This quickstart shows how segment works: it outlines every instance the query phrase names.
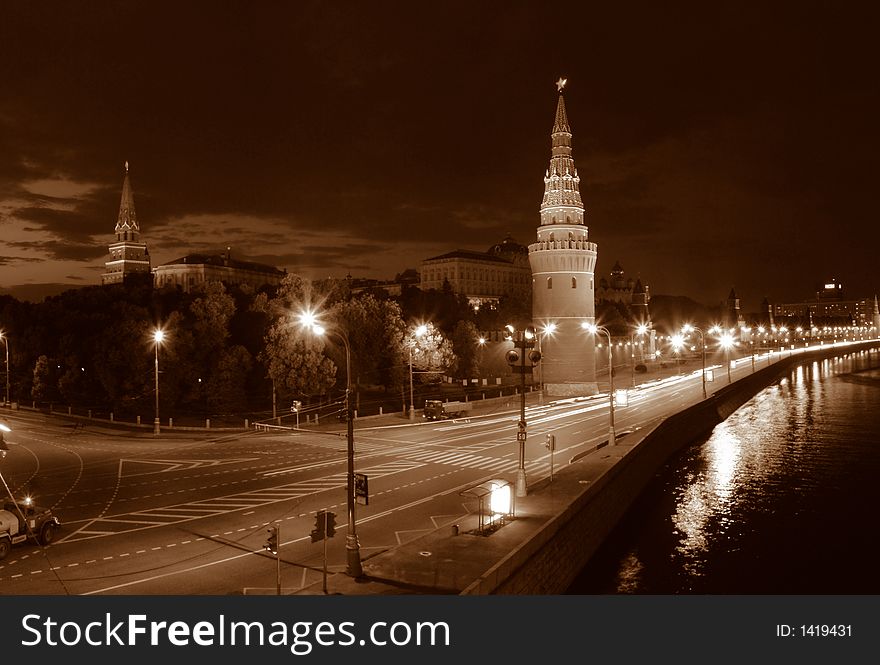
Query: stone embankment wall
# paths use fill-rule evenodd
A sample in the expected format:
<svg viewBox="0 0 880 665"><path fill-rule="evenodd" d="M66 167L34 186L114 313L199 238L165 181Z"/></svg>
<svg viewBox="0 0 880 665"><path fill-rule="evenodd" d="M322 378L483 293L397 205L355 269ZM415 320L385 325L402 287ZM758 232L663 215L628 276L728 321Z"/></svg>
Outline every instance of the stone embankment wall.
<svg viewBox="0 0 880 665"><path fill-rule="evenodd" d="M576 467L570 466L558 473L553 483L530 491L530 498L540 501L542 492L567 493L573 498L564 509L546 522L539 531L463 591L461 595L482 594L560 594L565 592L614 527L665 462L689 443L705 435L760 391L778 380L799 364L880 346L880 342L874 341L848 347L820 349L780 360L722 388L705 400L629 436L640 440L626 442L626 451L610 462L608 467L596 481L586 486L581 486Z"/></svg>

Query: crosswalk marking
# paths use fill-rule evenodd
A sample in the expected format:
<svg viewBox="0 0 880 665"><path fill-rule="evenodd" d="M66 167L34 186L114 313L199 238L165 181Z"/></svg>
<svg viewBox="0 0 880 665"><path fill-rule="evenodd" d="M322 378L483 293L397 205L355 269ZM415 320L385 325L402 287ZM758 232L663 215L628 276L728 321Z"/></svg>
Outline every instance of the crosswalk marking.
<svg viewBox="0 0 880 665"><path fill-rule="evenodd" d="M158 526L173 524L188 520L214 516L241 509L262 506L345 487L348 473L338 473L325 477L299 481L275 487L252 490L228 496L197 500L192 502L103 517L89 522L80 529L60 540L65 542L76 541ZM360 470L371 478L375 479L425 466L423 462L410 460L396 460ZM131 526L127 529L118 527L126 524ZM115 526L115 530L100 527Z"/></svg>

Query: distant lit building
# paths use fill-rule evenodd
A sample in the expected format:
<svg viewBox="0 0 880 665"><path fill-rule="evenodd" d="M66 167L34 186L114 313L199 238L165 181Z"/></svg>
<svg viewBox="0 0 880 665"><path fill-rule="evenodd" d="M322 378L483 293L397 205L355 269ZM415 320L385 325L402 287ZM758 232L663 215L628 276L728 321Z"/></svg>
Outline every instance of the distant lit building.
<svg viewBox="0 0 880 665"><path fill-rule="evenodd" d="M153 269L154 285L158 288L169 286L178 286L187 292L199 285L209 281L222 282L229 286L248 285L256 289L268 285L278 285L287 272L265 264L239 260L231 258L231 251L228 247L225 253L211 254L191 254L159 266Z"/></svg>
<svg viewBox="0 0 880 665"><path fill-rule="evenodd" d="M832 279L816 291L814 299L802 302L777 304L773 305L773 313L775 318L785 317L794 318L817 325L824 324L852 325L867 326L873 325L873 316L874 302L870 299L845 299L843 285Z"/></svg>
<svg viewBox="0 0 880 665"><path fill-rule="evenodd" d="M148 277L151 269L150 258L146 244L140 241L140 230L135 209L129 173L129 164L125 161L125 171L120 206L115 231L116 241L109 245L110 260L105 263L105 271L102 275L102 285L118 284L136 277Z"/></svg>
<svg viewBox="0 0 880 665"><path fill-rule="evenodd" d="M509 296L528 299L531 287L531 272L528 260L528 248L517 243L508 235L502 242L492 246L486 253L460 249L421 261L420 287L423 291L433 289L442 290L446 283L454 293L465 295L472 307L477 308L486 304L497 303L501 298Z"/></svg>

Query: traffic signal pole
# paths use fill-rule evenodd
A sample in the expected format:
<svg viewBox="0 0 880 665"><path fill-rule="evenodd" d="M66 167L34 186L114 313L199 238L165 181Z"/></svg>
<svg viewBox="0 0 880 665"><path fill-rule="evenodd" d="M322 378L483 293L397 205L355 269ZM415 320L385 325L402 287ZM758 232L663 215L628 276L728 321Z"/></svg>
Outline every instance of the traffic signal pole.
<svg viewBox="0 0 880 665"><path fill-rule="evenodd" d="M328 594L327 579L327 540L328 524L329 514L325 511L323 515L324 521L323 555L323 592L326 596Z"/></svg>
<svg viewBox="0 0 880 665"><path fill-rule="evenodd" d="M276 537L278 540L278 546L276 550L276 595L281 596L281 583L280 560L280 522L276 527Z"/></svg>

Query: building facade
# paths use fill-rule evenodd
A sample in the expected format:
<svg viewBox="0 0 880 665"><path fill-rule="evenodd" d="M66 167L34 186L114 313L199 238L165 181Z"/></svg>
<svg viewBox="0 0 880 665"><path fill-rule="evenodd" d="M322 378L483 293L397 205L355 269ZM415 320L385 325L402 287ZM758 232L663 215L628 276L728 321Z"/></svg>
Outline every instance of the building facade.
<svg viewBox="0 0 880 665"><path fill-rule="evenodd" d="M256 289L266 285L278 285L287 273L274 267L260 263L236 260L231 257L231 251L228 247L225 253L213 254L191 254L159 266L153 269L154 286L158 288L169 286L176 286L187 292L199 285L209 281L222 282L230 286L248 285Z"/></svg>
<svg viewBox="0 0 880 665"><path fill-rule="evenodd" d="M552 333L541 334L541 372L545 393L552 396L572 396L598 393L595 369L595 338L582 325L595 323L594 276L598 245L588 240L588 228L584 221L585 211L579 191L579 179L572 155L572 136L563 96L564 80L560 79L555 119L551 134L551 159L544 178L544 193L540 210L540 225L537 229L537 242L529 245L529 259L532 275L532 320L539 331L552 329Z"/></svg>
<svg viewBox="0 0 880 665"><path fill-rule="evenodd" d="M460 249L422 261L420 272L420 287L423 291L431 289L442 290L447 283L453 292L466 296L470 305L476 309L487 304L497 303L502 297L527 298L531 287L531 273L528 256L528 248L517 243L509 236L501 242L492 246L486 253Z"/></svg>
<svg viewBox="0 0 880 665"><path fill-rule="evenodd" d="M102 285L118 284L135 277L148 277L151 270L150 258L146 244L140 241L140 231L135 208L129 172L129 165L126 160L121 200L115 231L116 241L109 245L110 260L105 263L105 271L102 275Z"/></svg>

